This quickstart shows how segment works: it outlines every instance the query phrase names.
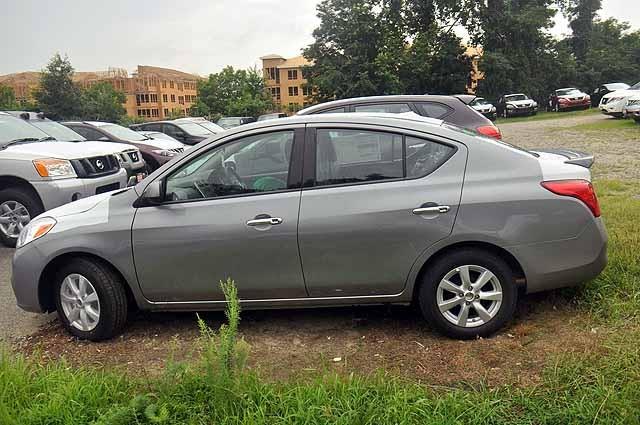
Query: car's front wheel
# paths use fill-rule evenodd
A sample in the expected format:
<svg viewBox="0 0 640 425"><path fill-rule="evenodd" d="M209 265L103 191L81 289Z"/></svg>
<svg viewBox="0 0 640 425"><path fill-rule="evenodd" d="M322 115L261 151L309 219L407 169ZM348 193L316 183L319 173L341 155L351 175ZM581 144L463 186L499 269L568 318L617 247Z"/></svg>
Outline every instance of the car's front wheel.
<svg viewBox="0 0 640 425"><path fill-rule="evenodd" d="M460 339L467 339L490 336L504 326L512 317L515 311L517 299L517 290L512 270L504 260L490 252L474 249L462 249L444 256L431 265L424 275L419 292L419 303L424 316L433 327L447 336Z"/></svg>
<svg viewBox="0 0 640 425"><path fill-rule="evenodd" d="M67 331L78 338L98 341L111 338L120 332L126 323L128 303L122 280L110 267L99 261L86 258L75 258L60 269L56 276L55 294L56 306L59 318Z"/></svg>
<svg viewBox="0 0 640 425"><path fill-rule="evenodd" d="M11 247L15 247L19 235L22 229L29 223L31 219L43 212L43 209L36 197L28 190L20 188L9 188L0 191L0 242L6 246Z"/></svg>

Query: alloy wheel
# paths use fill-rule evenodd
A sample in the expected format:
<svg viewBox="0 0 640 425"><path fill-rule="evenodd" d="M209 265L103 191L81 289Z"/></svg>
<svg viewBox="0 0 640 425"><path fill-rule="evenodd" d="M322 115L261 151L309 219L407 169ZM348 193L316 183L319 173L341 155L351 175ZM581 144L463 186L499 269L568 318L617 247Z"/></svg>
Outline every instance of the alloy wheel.
<svg viewBox="0 0 640 425"><path fill-rule="evenodd" d="M476 265L463 265L448 272L438 284L436 298L439 311L447 321L457 326L468 328L476 327L486 324L498 314L502 301L503 292L499 279L491 271L484 267Z"/></svg>
<svg viewBox="0 0 640 425"><path fill-rule="evenodd" d="M60 300L64 314L70 325L75 328L84 331L92 331L97 325L100 318L100 303L98 295L95 288L89 280L80 274L69 274L63 281L60 288Z"/></svg>
<svg viewBox="0 0 640 425"><path fill-rule="evenodd" d="M9 238L17 238L24 227L28 224L31 219L30 215L26 207L18 201L9 200L0 204L0 231Z"/></svg>

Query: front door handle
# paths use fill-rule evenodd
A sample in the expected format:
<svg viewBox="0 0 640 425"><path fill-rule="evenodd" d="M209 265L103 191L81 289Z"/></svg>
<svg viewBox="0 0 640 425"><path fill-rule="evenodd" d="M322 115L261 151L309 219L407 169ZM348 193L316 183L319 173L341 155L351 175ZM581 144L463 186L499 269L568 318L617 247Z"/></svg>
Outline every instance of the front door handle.
<svg viewBox="0 0 640 425"><path fill-rule="evenodd" d="M412 211L414 215L436 214L444 214L449 212L451 207L447 206L430 206L428 207L423 207L417 208Z"/></svg>
<svg viewBox="0 0 640 425"><path fill-rule="evenodd" d="M263 218L255 219L247 221L247 226L254 226L277 225L281 224L284 220L282 218L274 217L269 217L267 218Z"/></svg>

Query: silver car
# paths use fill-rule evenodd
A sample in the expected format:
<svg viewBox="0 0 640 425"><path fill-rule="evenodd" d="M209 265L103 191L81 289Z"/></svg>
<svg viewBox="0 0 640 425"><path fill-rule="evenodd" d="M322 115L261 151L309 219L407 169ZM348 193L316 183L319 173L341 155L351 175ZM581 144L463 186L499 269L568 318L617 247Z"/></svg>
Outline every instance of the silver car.
<svg viewBox="0 0 640 425"><path fill-rule="evenodd" d="M39 216L21 233L13 262L12 284L19 306L32 313L57 310L61 321L72 335L92 340L108 339L122 330L130 307L156 311L222 310L226 302L217 282L230 276L235 280L243 308L250 309L417 303L431 326L456 339L490 335L504 326L514 314L518 295L573 285L596 277L606 265L606 235L589 170L593 158L569 151L532 153L436 120L413 115L351 114L300 116L242 126L213 137L164 165L135 187L80 200Z"/></svg>

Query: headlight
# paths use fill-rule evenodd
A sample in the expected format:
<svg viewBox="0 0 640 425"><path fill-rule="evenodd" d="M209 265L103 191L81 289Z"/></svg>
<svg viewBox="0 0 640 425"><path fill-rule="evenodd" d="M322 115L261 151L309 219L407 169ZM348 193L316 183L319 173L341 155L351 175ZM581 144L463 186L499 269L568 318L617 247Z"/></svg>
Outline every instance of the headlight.
<svg viewBox="0 0 640 425"><path fill-rule="evenodd" d="M497 111L496 107L494 105L491 109L491 111L492 113Z"/></svg>
<svg viewBox="0 0 640 425"><path fill-rule="evenodd" d="M507 109L514 109L515 107L515 106L511 104L507 104Z"/></svg>
<svg viewBox="0 0 640 425"><path fill-rule="evenodd" d="M22 230L19 236L16 244L16 248L20 248L25 245L46 235L56 224L56 220L50 217L43 217L32 221Z"/></svg>
<svg viewBox="0 0 640 425"><path fill-rule="evenodd" d="M33 163L38 173L41 177L64 178L68 178L77 177L74 169L70 161L57 159L40 159L38 160L34 160Z"/></svg>
<svg viewBox="0 0 640 425"><path fill-rule="evenodd" d="M172 157L176 155L176 153L168 150L153 150L152 152L155 154L168 157Z"/></svg>
<svg viewBox="0 0 640 425"><path fill-rule="evenodd" d="M533 107L537 107L538 106L537 102L534 101L532 104Z"/></svg>

